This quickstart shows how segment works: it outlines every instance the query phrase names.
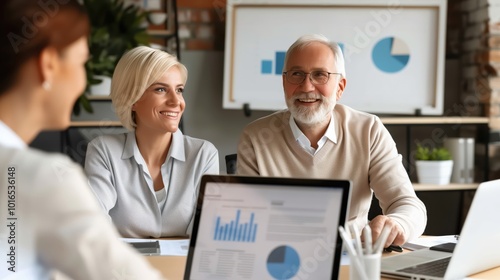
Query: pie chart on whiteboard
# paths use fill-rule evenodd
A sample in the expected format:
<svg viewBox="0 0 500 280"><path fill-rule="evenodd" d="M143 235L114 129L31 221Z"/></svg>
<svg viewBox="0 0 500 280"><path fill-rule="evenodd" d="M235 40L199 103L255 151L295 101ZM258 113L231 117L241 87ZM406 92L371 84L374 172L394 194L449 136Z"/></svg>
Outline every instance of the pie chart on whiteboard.
<svg viewBox="0 0 500 280"><path fill-rule="evenodd" d="M410 51L407 44L402 40L398 38L394 37L386 37L377 42L373 49L372 54L372 59L375 65L380 71L388 73L396 73L402 71L407 65L410 59Z"/></svg>

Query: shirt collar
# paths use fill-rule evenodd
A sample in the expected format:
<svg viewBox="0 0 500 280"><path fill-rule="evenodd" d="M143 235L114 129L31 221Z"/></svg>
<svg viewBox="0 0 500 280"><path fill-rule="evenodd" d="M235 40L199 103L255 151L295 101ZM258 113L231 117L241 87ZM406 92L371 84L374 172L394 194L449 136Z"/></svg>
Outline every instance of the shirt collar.
<svg viewBox="0 0 500 280"><path fill-rule="evenodd" d="M305 143L309 145L311 144L309 140L308 139L299 128L296 123L292 115L290 115L289 124L293 134L296 141L301 141L299 142ZM334 115L332 111L330 122L325 132L324 137L326 137L331 141L336 144L337 142L337 135L335 129L334 119Z"/></svg>
<svg viewBox="0 0 500 280"><path fill-rule="evenodd" d="M27 145L11 128L1 121L0 122L0 135L3 135L0 139L0 145L6 146L12 148L16 148L23 149L27 147Z"/></svg>
<svg viewBox="0 0 500 280"><path fill-rule="evenodd" d="M178 129L173 135L172 140L172 144L169 152L171 157L172 157L180 161L185 161L186 156L185 155L185 150L183 133Z"/></svg>
<svg viewBox="0 0 500 280"><path fill-rule="evenodd" d="M133 156L135 157L137 162L144 161L142 156L138 148L135 135L135 130L127 133L124 147L122 157L122 159L127 159ZM183 135L181 131L177 130L172 137L172 143L170 147L169 153L166 160L168 160L169 156L176 159L180 161L185 161L185 150L184 146Z"/></svg>
<svg viewBox="0 0 500 280"><path fill-rule="evenodd" d="M325 136L334 143L336 144L337 142L337 136L335 128L335 126L334 115L332 111L330 122L328 126L324 136Z"/></svg>

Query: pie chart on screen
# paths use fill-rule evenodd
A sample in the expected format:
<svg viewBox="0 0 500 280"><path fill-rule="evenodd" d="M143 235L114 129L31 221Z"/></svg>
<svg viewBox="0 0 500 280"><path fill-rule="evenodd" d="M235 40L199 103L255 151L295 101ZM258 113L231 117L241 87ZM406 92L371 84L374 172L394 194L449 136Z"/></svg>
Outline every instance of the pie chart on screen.
<svg viewBox="0 0 500 280"><path fill-rule="evenodd" d="M407 44L402 40L398 38L394 37L386 37L377 42L373 49L372 54L372 59L376 67L383 72L390 73L396 73L404 69L407 65L410 59L410 51Z"/></svg>
<svg viewBox="0 0 500 280"><path fill-rule="evenodd" d="M297 273L299 269L300 265L300 259L298 254L296 250L289 246L279 246L271 251L268 257L266 262L268 271L271 276L276 279L290 279L294 277Z"/></svg>

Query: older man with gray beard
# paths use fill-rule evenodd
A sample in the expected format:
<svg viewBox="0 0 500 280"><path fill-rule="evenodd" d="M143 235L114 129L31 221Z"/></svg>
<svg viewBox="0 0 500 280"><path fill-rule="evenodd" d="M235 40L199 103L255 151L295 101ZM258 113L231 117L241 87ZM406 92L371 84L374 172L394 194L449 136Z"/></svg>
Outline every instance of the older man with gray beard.
<svg viewBox="0 0 500 280"><path fill-rule="evenodd" d="M347 84L343 54L339 46L321 35L304 35L291 45L286 54L283 75L283 86L288 109L274 113L253 122L244 129L238 147L237 175L249 175L335 179L347 179L352 181L351 200L349 212L349 222L361 229L367 224L371 225L373 241L378 238L384 227L389 227L391 232L386 242L386 247L392 244L400 245L423 234L427 220L425 205L417 198L409 177L402 163L402 159L390 134L377 116L355 110L338 102ZM379 199L383 213L368 222L368 214L373 193Z"/></svg>

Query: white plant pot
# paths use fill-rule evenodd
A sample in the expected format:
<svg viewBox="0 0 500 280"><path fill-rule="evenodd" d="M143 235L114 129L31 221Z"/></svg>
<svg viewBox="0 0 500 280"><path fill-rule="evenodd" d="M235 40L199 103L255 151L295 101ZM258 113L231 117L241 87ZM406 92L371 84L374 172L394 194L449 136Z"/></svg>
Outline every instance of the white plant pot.
<svg viewBox="0 0 500 280"><path fill-rule="evenodd" d="M96 75L95 78L102 80L102 82L98 84L90 86L90 94L100 96L108 96L110 95L111 87L111 77L99 75Z"/></svg>
<svg viewBox="0 0 500 280"><path fill-rule="evenodd" d="M424 184L431 184L444 185L449 184L452 172L453 164L453 160L435 161L424 161L416 160L416 168L417 172L418 182Z"/></svg>

